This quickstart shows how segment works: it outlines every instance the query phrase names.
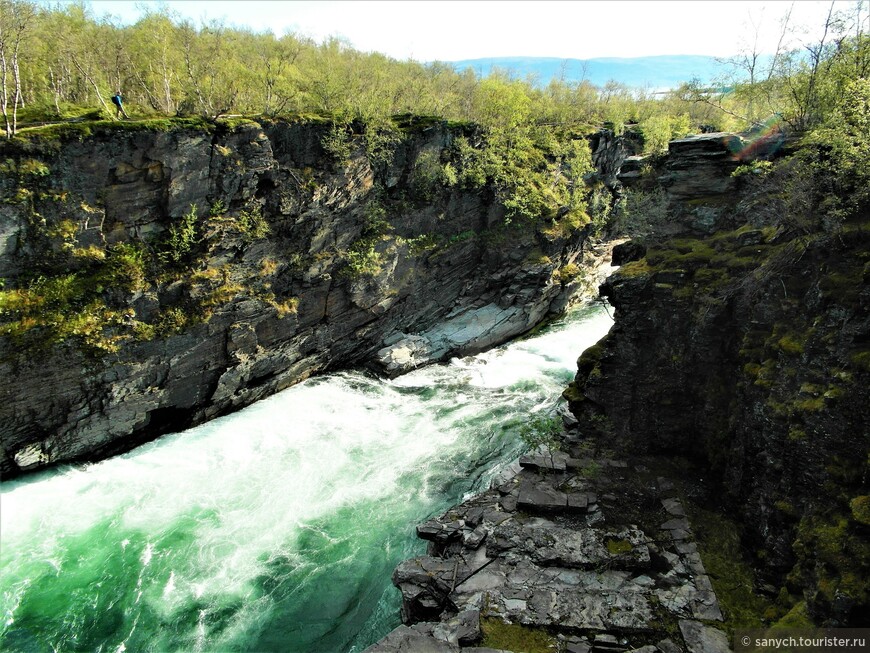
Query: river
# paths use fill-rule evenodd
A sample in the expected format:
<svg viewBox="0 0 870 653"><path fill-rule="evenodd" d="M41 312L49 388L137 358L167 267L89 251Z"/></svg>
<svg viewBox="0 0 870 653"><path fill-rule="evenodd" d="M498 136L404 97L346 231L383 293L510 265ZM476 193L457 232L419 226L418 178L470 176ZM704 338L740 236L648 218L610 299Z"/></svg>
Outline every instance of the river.
<svg viewBox="0 0 870 653"><path fill-rule="evenodd" d="M164 436L129 453L96 464L62 467L1 484L0 496L0 651L192 652L265 651L288 653L347 653L360 651L398 625L399 594L390 583L391 570L403 559L424 553L426 544L415 537L415 525L487 486L493 476L522 451L519 428L534 413L550 412L565 385L573 378L577 356L606 333L613 321L599 304L576 309L535 335L473 357L420 369L389 382L358 371L316 377L231 415L181 433Z"/></svg>

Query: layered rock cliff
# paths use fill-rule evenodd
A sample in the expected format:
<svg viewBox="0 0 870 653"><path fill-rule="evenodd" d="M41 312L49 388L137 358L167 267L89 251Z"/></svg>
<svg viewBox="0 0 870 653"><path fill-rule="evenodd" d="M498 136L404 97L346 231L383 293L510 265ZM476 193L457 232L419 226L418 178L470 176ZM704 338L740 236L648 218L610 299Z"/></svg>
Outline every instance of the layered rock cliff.
<svg viewBox="0 0 870 653"><path fill-rule="evenodd" d="M632 453L685 457L700 468L707 490L703 505L733 518L748 562L757 572L753 591L770 597L771 614L754 614L754 625L773 621L791 608L789 623L822 623L833 626L860 625L868 608L867 578L870 574L868 456L870 444L870 215L865 205L834 225L816 197L823 197L811 169L790 158L734 172L742 164L731 136L710 135L672 143L669 156L640 176L641 164L631 160L619 178L632 187L658 195L671 237L622 251L626 263L600 290L615 307L616 324L607 337L579 357L577 378L565 392L574 413L601 446Z"/></svg>
<svg viewBox="0 0 870 653"><path fill-rule="evenodd" d="M321 371L367 362L390 375L449 356L469 354L527 331L549 314L563 310L581 284L581 267L594 258L585 229L554 229L505 220L505 210L491 186L467 187L449 177L453 141L474 131L471 127L408 119L399 136L383 142L361 129L337 134L328 123L275 121L185 125L181 122L89 128L4 144L0 186L0 275L5 279L0 314L0 375L4 380L0 405L0 470L5 476L59 462L104 457L171 430L178 430L246 405Z"/></svg>

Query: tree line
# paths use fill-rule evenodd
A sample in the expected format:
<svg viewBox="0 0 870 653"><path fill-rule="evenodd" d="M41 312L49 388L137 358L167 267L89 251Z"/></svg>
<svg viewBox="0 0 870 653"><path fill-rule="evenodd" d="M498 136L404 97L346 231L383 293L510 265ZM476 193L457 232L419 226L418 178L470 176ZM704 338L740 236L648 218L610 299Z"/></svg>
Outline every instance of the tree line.
<svg viewBox="0 0 870 653"><path fill-rule="evenodd" d="M152 7L133 25L123 25L111 17L97 18L87 4L38 5L30 0L0 0L0 104L8 137L15 135L20 123L76 117L84 107L101 109L104 117L111 117L109 98L119 90L134 117L196 115L212 118L228 114L259 115L319 114L343 121L381 122L396 114L434 115L450 120L475 122L487 128L510 130L530 125L586 129L606 124L619 131L627 124L638 123L651 151L664 148L668 140L700 129L743 129L776 114L799 129L817 124L835 104L849 80L868 76L870 57L865 2L858 2L847 12L829 12L823 38L813 43L799 41L786 13L778 48L773 57L762 57L756 40L733 59L733 75L710 88L693 81L670 94L658 95L611 82L599 88L586 81L516 79L503 70L482 78L469 69L457 70L450 64L395 60L380 53L360 53L339 37L320 42L292 33L280 36L210 21L197 25L160 5Z"/></svg>

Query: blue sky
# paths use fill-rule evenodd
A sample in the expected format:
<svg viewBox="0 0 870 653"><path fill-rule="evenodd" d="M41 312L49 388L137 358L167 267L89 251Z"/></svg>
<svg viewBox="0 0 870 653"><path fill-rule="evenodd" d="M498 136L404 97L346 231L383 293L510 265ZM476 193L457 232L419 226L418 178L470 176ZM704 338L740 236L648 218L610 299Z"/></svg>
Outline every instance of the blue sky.
<svg viewBox="0 0 870 653"><path fill-rule="evenodd" d="M225 23L281 33L287 31L307 35L318 41L330 36L343 36L358 50L378 51L398 59L412 58L421 61L443 61L496 56L542 56L564 58L627 57L667 54L700 54L729 57L751 44L758 30L760 50L772 51L776 46L778 21L789 7L790 2L734 1L608 1L447 1L394 1L174 0L163 3L179 14L197 22L203 19L222 19ZM159 2L126 0L93 0L90 4L98 17L110 13L125 22L133 22L147 6L156 7ZM817 28L823 24L829 2L795 2L792 22Z"/></svg>

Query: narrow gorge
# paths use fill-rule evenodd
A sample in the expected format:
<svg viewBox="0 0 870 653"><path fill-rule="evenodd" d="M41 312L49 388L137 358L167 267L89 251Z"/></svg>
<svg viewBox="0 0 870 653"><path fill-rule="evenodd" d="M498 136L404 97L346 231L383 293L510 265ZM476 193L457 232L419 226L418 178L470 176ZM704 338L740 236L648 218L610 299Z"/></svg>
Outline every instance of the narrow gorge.
<svg viewBox="0 0 870 653"><path fill-rule="evenodd" d="M423 651L725 653L737 628L862 626L868 607L870 492L867 485L870 396L870 217L864 191L843 190L818 162L831 152L778 128L742 134L709 133L671 141L667 153L641 156L642 136L605 130L539 146L541 175L524 188L499 186L472 165L486 143L475 125L401 115L387 134L354 122L345 131L324 120L172 119L118 125L74 123L4 144L0 180L0 275L6 280L0 310L0 465L15 547L4 553L6 623L0 641L29 651L59 640L69 648L110 643L119 652L155 639L160 650ZM92 607L81 612L50 596L90 585L120 588L78 596ZM65 576L97 545L112 565ZM568 310L599 288L605 303ZM28 553L43 524L50 534ZM53 625L62 622L77 626L64 636Z"/></svg>
<svg viewBox="0 0 870 653"><path fill-rule="evenodd" d="M490 650L630 651L712 653L730 651L736 632L773 625L772 635L787 628L866 626L870 548L868 541L868 368L870 233L866 203L847 211L843 224L832 224L822 204L789 204L798 182L810 193L814 183L797 139L776 128L765 133L700 135L672 141L667 156L631 156L622 161L617 177L641 218L643 239L615 247L612 262L621 266L600 288L615 310L615 325L603 339L580 354L576 378L563 393L573 415L556 453L545 448L493 483L490 490L417 527L418 536L429 542L427 554L405 561L392 578L403 597L403 625L368 651L375 653L429 650L443 652Z"/></svg>

